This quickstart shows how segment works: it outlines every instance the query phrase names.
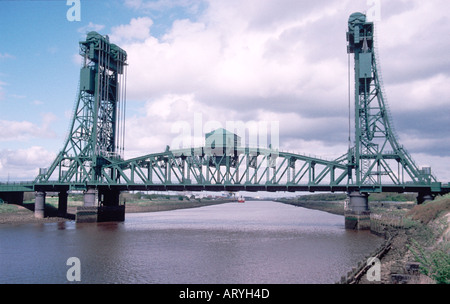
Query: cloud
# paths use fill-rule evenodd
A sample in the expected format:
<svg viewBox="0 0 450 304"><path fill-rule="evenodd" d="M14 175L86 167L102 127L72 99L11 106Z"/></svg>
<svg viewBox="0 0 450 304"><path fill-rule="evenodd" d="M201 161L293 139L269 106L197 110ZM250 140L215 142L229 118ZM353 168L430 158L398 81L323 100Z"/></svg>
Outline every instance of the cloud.
<svg viewBox="0 0 450 304"><path fill-rule="evenodd" d="M46 113L42 115L42 122L40 126L28 121L22 121L0 120L0 142L5 141L26 141L33 138L56 138L56 133L52 129L52 122L58 118L54 114L50 113Z"/></svg>
<svg viewBox="0 0 450 304"><path fill-rule="evenodd" d="M205 125L213 121L221 121L227 117L227 113L225 113L219 109L202 104L197 100L193 94L167 94L160 97L147 101L138 111L143 114L129 117L126 122L126 138L125 142L127 157L131 157L163 151L168 144L174 149L181 148L178 146L173 146L177 139L184 131L177 127L181 127L189 126L189 135L194 136L197 131L193 129L200 125L201 138L204 132ZM191 146L199 146L198 142L194 143L194 139L189 139L193 141ZM198 111L201 107L202 111Z"/></svg>
<svg viewBox="0 0 450 304"><path fill-rule="evenodd" d="M3 59L15 59L15 56L14 56L10 54L5 52L6 53L0 53L0 60Z"/></svg>
<svg viewBox="0 0 450 304"><path fill-rule="evenodd" d="M203 102L214 103L218 106L235 106L242 98L259 99L264 102L257 107L269 107L276 99L278 106L284 107L286 96L302 98L305 102L319 99L313 94L319 91L330 92L322 100L331 99L332 93L337 91L345 96L345 86L339 87L337 83L338 77L347 75L345 61L340 62L333 58L322 58L321 60L309 61L305 58L310 47L306 41L300 41L290 33L297 26L293 23L264 32L222 30L223 23L216 24L209 20L202 22L195 22L186 19L176 21L169 32L159 40L152 36L141 43L135 43L124 46L129 55L129 93L131 98L141 99L168 93L182 94L194 92ZM299 32L307 30L299 25ZM255 103L250 106L255 109ZM294 107L302 103L298 102Z"/></svg>
<svg viewBox="0 0 450 304"><path fill-rule="evenodd" d="M29 179L38 175L38 168L47 167L54 159L56 155L54 152L51 152L40 146L33 146L29 148L13 150L11 149L0 149L0 167L1 171L0 180L6 181L10 176L16 180Z"/></svg>
<svg viewBox="0 0 450 304"><path fill-rule="evenodd" d="M450 59L444 50L450 49L450 40L442 37L447 37L450 29L447 13L450 4L446 0L427 1L416 1L402 1L400 6L396 1L383 2L383 18L377 25L379 51L382 61L383 71L388 71L384 76L387 83L405 83L431 77L444 71L449 76L450 66Z"/></svg>
<svg viewBox="0 0 450 304"><path fill-rule="evenodd" d="M343 39L331 39L341 42L340 56L331 50L336 49L325 40L314 40L314 29L318 27L322 30L333 27L334 15L342 13L340 4L321 10L320 5L299 3L295 1L286 1L289 7L276 5L271 1L248 1L234 5L227 2L213 1L196 21L185 19L175 21L167 32L159 38L150 35L151 22L142 25L141 33L146 33L139 42L133 41L120 46L128 52L128 100L145 100L147 109L153 110L141 116L135 116L127 120L127 134L137 134L127 140L127 150L132 145L132 150L147 153L159 151L172 141L173 135L168 132L172 123L179 120L192 121L195 112L201 113L205 122L214 120L224 125L227 120L239 121L266 120L270 118L280 122L281 139L285 141L302 137L304 141L322 140L332 147L340 139L347 140L347 85L341 81L347 77L345 37L346 16L342 18ZM129 29L138 28L134 18L129 25L118 27L109 37ZM342 129L337 135L331 135L335 129ZM149 131L157 125L158 133ZM181 96L178 103L173 101ZM276 14L270 14L275 8ZM269 20L263 16L271 16Z"/></svg>
<svg viewBox="0 0 450 304"><path fill-rule="evenodd" d="M86 34L91 31L96 31L98 32L104 29L105 25L97 24L92 23L94 22L89 22L88 24L84 26L77 29L77 32L82 34Z"/></svg>
<svg viewBox="0 0 450 304"><path fill-rule="evenodd" d="M125 5L131 8L153 14L156 12L164 12L177 10L181 9L184 13L195 14L199 12L200 8L205 1L193 0L152 0L148 1L138 0L126 0Z"/></svg>
<svg viewBox="0 0 450 304"><path fill-rule="evenodd" d="M117 44L130 43L130 42L143 41L150 37L150 28L154 22L148 17L140 17L131 19L130 23L126 25L120 25L112 28L110 38L111 41Z"/></svg>

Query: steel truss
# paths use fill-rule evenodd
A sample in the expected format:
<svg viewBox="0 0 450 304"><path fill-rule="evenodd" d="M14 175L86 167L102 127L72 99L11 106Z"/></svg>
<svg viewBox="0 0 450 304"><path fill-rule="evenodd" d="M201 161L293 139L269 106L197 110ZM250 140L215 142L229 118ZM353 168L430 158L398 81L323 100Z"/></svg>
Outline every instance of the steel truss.
<svg viewBox="0 0 450 304"><path fill-rule="evenodd" d="M347 33L348 49L349 54L354 53L355 94L355 146L349 150L349 163L352 173L349 177L355 185L378 185L391 183L397 185L406 184L429 184L436 181L429 168L419 169L403 146L399 144L393 126L389 108L384 94L380 71L377 62L374 34L374 26L372 22L366 22L366 16L360 13L353 13L349 19L349 29Z"/></svg>
<svg viewBox="0 0 450 304"><path fill-rule="evenodd" d="M80 72L80 79L78 97L76 101L69 133L63 147L52 164L48 169L42 169L34 182L43 183L56 179L61 183L71 183L94 182L100 179L101 169L104 165L122 159L123 148L124 126L126 65L127 53L116 45L109 43L108 36L102 36L95 32L89 32L85 41L80 42L80 54L85 60Z"/></svg>
<svg viewBox="0 0 450 304"><path fill-rule="evenodd" d="M144 156L121 162L115 162L102 168L103 182L112 185L217 185L251 185L255 186L298 185L338 185L346 182L347 168L346 164L338 161L328 161L290 153L279 152L270 149L239 147L235 149L231 155L224 154L219 156L208 153L207 148L196 148L168 151Z"/></svg>

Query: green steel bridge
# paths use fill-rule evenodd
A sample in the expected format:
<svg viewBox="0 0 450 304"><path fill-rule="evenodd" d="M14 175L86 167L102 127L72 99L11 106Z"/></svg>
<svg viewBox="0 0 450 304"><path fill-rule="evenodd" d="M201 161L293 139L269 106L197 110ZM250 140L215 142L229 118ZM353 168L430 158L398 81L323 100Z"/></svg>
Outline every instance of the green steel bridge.
<svg viewBox="0 0 450 304"><path fill-rule="evenodd" d="M24 192L36 191L35 213L38 218L44 216L45 192L59 192L61 214L67 209L67 192L75 190L85 191L85 208L120 207L119 198L120 191L146 190L169 191L275 191L349 192L351 212L362 213L368 211L367 195L376 192L418 192L418 204L450 191L450 183L439 182L429 168L419 168L405 148L399 143L393 129L391 116L384 94L374 39L374 23L366 21L366 15L354 12L348 19L347 50L354 60L354 144L337 159L328 160L280 151L269 147L249 147L240 145L237 135L222 129L211 133L204 146L173 150L167 147L166 151L123 160L125 123L127 52L109 41L109 37L93 32L88 33L85 41L80 42L80 53L84 61L80 74L79 91L68 136L64 146L50 166L41 170L34 181L18 183L0 183L0 198L6 201L20 201Z"/></svg>

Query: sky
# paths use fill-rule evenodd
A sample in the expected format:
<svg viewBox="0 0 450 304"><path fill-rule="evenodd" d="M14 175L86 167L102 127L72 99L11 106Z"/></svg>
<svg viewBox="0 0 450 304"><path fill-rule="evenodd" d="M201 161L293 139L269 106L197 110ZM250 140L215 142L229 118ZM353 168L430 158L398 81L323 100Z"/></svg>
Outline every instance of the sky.
<svg viewBox="0 0 450 304"><path fill-rule="evenodd" d="M56 0L0 0L0 181L33 180L39 169L50 165L66 139L76 98L81 61L78 42L84 40L87 32L94 30L109 37L111 42L123 48L128 53L125 159L164 151L167 145L177 144L181 125L189 125L194 144L213 127L226 127L227 122L275 122L279 125L279 150L317 156L332 160L347 152L348 146L349 121L348 98L348 60L346 36L348 16L354 12L366 12L376 25L378 51L386 94L399 142L406 148L419 166L431 166L433 174L442 182L450 181L450 40L450 2L446 0L318 0L314 1L284 0L79 0L79 7L74 1Z"/></svg>

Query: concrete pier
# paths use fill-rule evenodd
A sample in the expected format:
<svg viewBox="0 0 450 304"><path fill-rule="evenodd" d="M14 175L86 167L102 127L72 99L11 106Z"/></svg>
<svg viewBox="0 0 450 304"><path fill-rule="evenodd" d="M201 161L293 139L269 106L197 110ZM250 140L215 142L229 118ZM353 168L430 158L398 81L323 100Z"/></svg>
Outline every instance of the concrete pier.
<svg viewBox="0 0 450 304"><path fill-rule="evenodd" d="M77 207L76 216L76 222L79 223L93 222L97 222L98 211L98 207L96 203L96 193L97 193L96 189L92 188L88 188L84 193L84 197L83 206L81 207Z"/></svg>
<svg viewBox="0 0 450 304"><path fill-rule="evenodd" d="M84 201L83 206L77 208L76 218L76 222L95 222L118 221L125 221L125 205L120 205L119 201L120 191L107 188L97 190L93 188L85 190L84 197ZM97 201L97 192L98 194L98 204Z"/></svg>
<svg viewBox="0 0 450 304"><path fill-rule="evenodd" d="M83 206L86 207L92 207L96 206L96 190L92 188L88 188L84 193L84 199Z"/></svg>
<svg viewBox="0 0 450 304"><path fill-rule="evenodd" d="M365 230L370 229L370 212L368 202L368 193L352 192L348 194L349 198L348 208L345 212L345 228L353 230Z"/></svg>
<svg viewBox="0 0 450 304"><path fill-rule="evenodd" d="M35 205L34 216L37 218L44 218L45 216L45 200L46 194L45 192L37 191L35 195Z"/></svg>
<svg viewBox="0 0 450 304"><path fill-rule="evenodd" d="M62 217L66 217L67 215L68 194L68 192L66 191L60 191L58 195L58 216Z"/></svg>

